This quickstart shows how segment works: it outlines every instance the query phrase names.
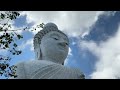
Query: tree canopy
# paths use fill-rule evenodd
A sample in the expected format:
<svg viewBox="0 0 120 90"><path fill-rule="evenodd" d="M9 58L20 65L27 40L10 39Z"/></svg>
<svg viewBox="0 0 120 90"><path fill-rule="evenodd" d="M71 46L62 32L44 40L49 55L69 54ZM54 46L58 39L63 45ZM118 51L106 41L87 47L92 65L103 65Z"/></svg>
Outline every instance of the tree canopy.
<svg viewBox="0 0 120 90"><path fill-rule="evenodd" d="M20 15L20 12L16 11L3 11L5 12L1 12L0 15L0 51L5 50L13 55L19 55L23 52L22 51L17 49L18 46L15 39L16 36L17 40L23 39L24 38L23 35L21 35L15 31L20 30L28 30L29 28L30 27L19 28L21 29L14 30L10 29L12 28L12 26L9 22L9 21L17 19ZM4 55L0 55L0 73L1 77L3 74L6 78L13 77L17 77L16 72L16 68L18 68L14 65L10 65L10 61L13 59L9 56ZM36 30L36 28L43 28L44 24L44 23L37 25L36 27L31 30L32 31Z"/></svg>

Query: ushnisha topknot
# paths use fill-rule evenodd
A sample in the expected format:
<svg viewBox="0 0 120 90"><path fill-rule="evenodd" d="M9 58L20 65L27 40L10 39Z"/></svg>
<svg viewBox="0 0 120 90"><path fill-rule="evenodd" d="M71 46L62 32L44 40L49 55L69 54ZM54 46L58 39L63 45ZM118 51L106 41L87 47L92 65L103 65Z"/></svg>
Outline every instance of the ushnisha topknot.
<svg viewBox="0 0 120 90"><path fill-rule="evenodd" d="M41 40L43 37L43 36L52 31L56 31L61 33L64 34L68 39L67 35L62 32L63 31L58 30L58 28L56 24L52 23L46 23L48 24L44 25L43 29L38 32L34 37L33 43L34 45L34 50L36 48L37 44L41 44ZM69 39L68 40L69 42Z"/></svg>

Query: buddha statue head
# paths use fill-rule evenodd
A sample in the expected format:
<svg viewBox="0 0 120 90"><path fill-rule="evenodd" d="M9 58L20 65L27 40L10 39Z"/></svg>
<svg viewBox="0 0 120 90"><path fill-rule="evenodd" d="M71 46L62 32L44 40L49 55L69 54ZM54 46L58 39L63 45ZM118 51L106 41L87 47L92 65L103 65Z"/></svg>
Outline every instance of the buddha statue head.
<svg viewBox="0 0 120 90"><path fill-rule="evenodd" d="M62 31L58 30L58 27L53 23L47 23L43 28L43 29L38 32L34 37L34 46L35 56L37 60L46 60L54 62L59 64L63 64L68 54L69 48L69 40L66 34L65 35Z"/></svg>

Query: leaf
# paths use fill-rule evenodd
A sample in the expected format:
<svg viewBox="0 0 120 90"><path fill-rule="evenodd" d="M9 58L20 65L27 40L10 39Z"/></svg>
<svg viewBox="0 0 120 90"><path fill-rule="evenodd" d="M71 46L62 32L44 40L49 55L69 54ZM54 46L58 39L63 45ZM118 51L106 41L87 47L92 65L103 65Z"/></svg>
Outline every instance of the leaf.
<svg viewBox="0 0 120 90"><path fill-rule="evenodd" d="M17 35L18 39L19 39L24 37L21 35Z"/></svg>
<svg viewBox="0 0 120 90"><path fill-rule="evenodd" d="M19 54L23 53L21 52L23 51L19 51Z"/></svg>
<svg viewBox="0 0 120 90"><path fill-rule="evenodd" d="M4 45L6 46L4 47L9 48L8 44L8 43Z"/></svg>
<svg viewBox="0 0 120 90"><path fill-rule="evenodd" d="M17 12L12 12L15 16L19 16L20 14Z"/></svg>
<svg viewBox="0 0 120 90"><path fill-rule="evenodd" d="M5 14L1 13L0 18L3 19L5 18Z"/></svg>
<svg viewBox="0 0 120 90"><path fill-rule="evenodd" d="M9 35L10 34L6 33L6 36L9 37Z"/></svg>
<svg viewBox="0 0 120 90"><path fill-rule="evenodd" d="M23 52L21 51L17 51L17 55L21 54Z"/></svg>
<svg viewBox="0 0 120 90"><path fill-rule="evenodd" d="M15 47L17 47L17 44L15 43L12 45Z"/></svg>
<svg viewBox="0 0 120 90"><path fill-rule="evenodd" d="M40 27L43 28L43 24L40 24Z"/></svg>
<svg viewBox="0 0 120 90"><path fill-rule="evenodd" d="M3 29L4 28L0 27L0 31L3 31Z"/></svg>
<svg viewBox="0 0 120 90"><path fill-rule="evenodd" d="M11 42L12 41L8 41L9 45Z"/></svg>
<svg viewBox="0 0 120 90"><path fill-rule="evenodd" d="M0 60L4 59L2 58L1 56Z"/></svg>
<svg viewBox="0 0 120 90"><path fill-rule="evenodd" d="M15 53L12 54L15 55Z"/></svg>
<svg viewBox="0 0 120 90"><path fill-rule="evenodd" d="M15 34L11 33L12 36L15 36L13 35Z"/></svg>
<svg viewBox="0 0 120 90"><path fill-rule="evenodd" d="M10 25L9 23L8 28L11 28L11 24Z"/></svg>
<svg viewBox="0 0 120 90"><path fill-rule="evenodd" d="M1 64L0 67L2 70L6 69L6 65L5 64Z"/></svg>

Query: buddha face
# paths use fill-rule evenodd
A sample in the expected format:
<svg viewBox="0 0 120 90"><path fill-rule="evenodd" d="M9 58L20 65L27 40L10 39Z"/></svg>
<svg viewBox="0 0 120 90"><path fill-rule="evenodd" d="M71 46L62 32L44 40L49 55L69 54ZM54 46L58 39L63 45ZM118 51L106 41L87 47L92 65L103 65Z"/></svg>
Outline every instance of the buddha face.
<svg viewBox="0 0 120 90"><path fill-rule="evenodd" d="M48 33L44 36L43 37L41 41L40 47L42 55L42 59L44 60L48 60L58 63L62 64L66 58L68 54L69 46L68 38L63 34L59 32L56 31L52 31Z"/></svg>

